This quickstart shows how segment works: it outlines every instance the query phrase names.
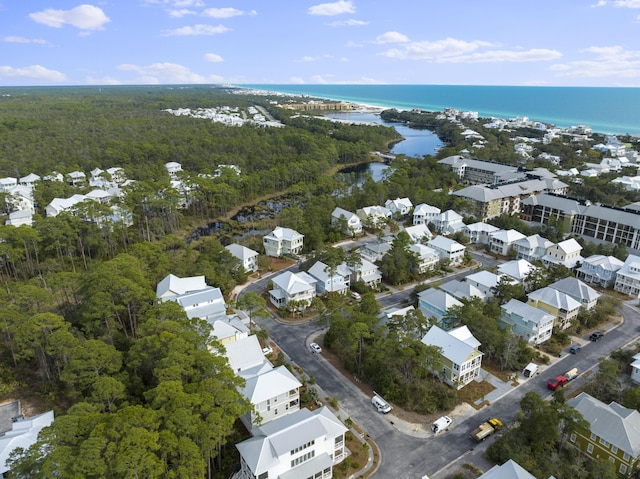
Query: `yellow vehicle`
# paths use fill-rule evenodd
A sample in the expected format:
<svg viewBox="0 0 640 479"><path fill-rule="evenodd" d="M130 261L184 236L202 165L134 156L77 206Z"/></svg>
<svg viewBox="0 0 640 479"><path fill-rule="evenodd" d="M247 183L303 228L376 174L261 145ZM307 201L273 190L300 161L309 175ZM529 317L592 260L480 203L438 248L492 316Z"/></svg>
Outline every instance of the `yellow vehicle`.
<svg viewBox="0 0 640 479"><path fill-rule="evenodd" d="M497 418L491 418L482 424L477 428L471 432L470 436L474 439L479 442L484 440L498 430L503 427L503 423Z"/></svg>

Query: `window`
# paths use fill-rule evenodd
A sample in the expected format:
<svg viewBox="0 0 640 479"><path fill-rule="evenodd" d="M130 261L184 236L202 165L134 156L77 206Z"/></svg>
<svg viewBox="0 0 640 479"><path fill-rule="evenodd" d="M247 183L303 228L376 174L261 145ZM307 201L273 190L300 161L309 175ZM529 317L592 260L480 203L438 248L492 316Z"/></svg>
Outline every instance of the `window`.
<svg viewBox="0 0 640 479"><path fill-rule="evenodd" d="M614 445L613 444L611 448L612 452L612 453L616 454L618 451L618 447Z"/></svg>
<svg viewBox="0 0 640 479"><path fill-rule="evenodd" d="M591 432L590 439L595 441L596 440L596 436L593 432L592 434Z"/></svg>
<svg viewBox="0 0 640 479"><path fill-rule="evenodd" d="M610 443L602 438L600 438L599 442L606 448L608 448L610 444Z"/></svg>
<svg viewBox="0 0 640 479"><path fill-rule="evenodd" d="M627 468L627 466L623 464L621 464L619 470L620 473L622 474L626 474Z"/></svg>
<svg viewBox="0 0 640 479"><path fill-rule="evenodd" d="M615 463L615 460L613 456L609 456L608 460L610 461L608 462Z"/></svg>
<svg viewBox="0 0 640 479"><path fill-rule="evenodd" d="M570 440L573 444L576 440L576 434L574 433L572 433L570 437Z"/></svg>
<svg viewBox="0 0 640 479"><path fill-rule="evenodd" d="M625 461L629 461L630 457L630 455L626 453L624 453L623 458Z"/></svg>
<svg viewBox="0 0 640 479"><path fill-rule="evenodd" d="M594 448L593 444L589 444L587 448L587 452L591 454L592 453L593 453Z"/></svg>

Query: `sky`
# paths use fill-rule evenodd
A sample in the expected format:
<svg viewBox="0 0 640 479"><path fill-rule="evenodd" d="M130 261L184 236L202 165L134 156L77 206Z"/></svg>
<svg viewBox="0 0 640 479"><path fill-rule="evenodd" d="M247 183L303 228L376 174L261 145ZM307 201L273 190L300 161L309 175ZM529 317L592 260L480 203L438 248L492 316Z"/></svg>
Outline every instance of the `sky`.
<svg viewBox="0 0 640 479"><path fill-rule="evenodd" d="M324 2L309 0L104 0L89 3L61 0L0 0L0 86L57 85L210 84L431 84L474 85L607 86L640 87L640 0L545 0L529 1L495 0L343 0Z"/></svg>

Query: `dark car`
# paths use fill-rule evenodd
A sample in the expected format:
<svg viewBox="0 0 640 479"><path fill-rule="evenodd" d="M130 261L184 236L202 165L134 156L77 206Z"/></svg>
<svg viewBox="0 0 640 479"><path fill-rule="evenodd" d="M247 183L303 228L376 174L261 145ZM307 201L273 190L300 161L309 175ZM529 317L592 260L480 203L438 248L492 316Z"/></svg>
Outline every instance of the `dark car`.
<svg viewBox="0 0 640 479"><path fill-rule="evenodd" d="M580 345L572 345L569 350L570 353L572 354L576 354L580 351L581 347Z"/></svg>
<svg viewBox="0 0 640 479"><path fill-rule="evenodd" d="M596 331L590 334L589 338L592 341L597 341L601 339L604 335L601 331Z"/></svg>

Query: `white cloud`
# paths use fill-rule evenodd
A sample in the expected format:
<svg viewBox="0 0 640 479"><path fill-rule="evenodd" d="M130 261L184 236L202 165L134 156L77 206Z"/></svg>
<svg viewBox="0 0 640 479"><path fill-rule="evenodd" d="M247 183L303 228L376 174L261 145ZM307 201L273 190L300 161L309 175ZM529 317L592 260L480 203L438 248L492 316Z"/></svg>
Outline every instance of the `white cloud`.
<svg viewBox="0 0 640 479"><path fill-rule="evenodd" d="M326 84L332 82L333 75L329 74L324 74L326 75L315 75L311 77L311 81L314 83Z"/></svg>
<svg viewBox="0 0 640 479"><path fill-rule="evenodd" d="M613 3L616 7L635 8L640 8L640 0L617 0Z"/></svg>
<svg viewBox="0 0 640 479"><path fill-rule="evenodd" d="M497 50L475 53L468 55L460 55L444 58L440 60L441 62L462 63L487 63L491 62L495 63L504 62L520 62L543 61L554 60L563 57L561 53L555 50L541 49L531 49L524 51L519 51Z"/></svg>
<svg viewBox="0 0 640 479"><path fill-rule="evenodd" d="M236 16L249 15L253 16L258 14L254 9L248 12L229 7L227 8L210 8L203 10L202 15L204 16L221 19L224 18L230 18Z"/></svg>
<svg viewBox="0 0 640 479"><path fill-rule="evenodd" d="M168 62L163 62L144 66L131 64L122 64L117 67L119 70L135 72L138 76L137 83L159 84L166 83L172 84L193 83L218 83L223 81L222 77L215 75L204 76L191 71L190 69L182 65Z"/></svg>
<svg viewBox="0 0 640 479"><path fill-rule="evenodd" d="M393 31L389 31L391 32L386 32L382 35L376 37L375 43L379 44L398 43L404 43L409 42L409 38L405 35L401 33Z"/></svg>
<svg viewBox="0 0 640 479"><path fill-rule="evenodd" d="M306 56L302 57L301 61L306 62L311 62L316 60L316 58L311 56Z"/></svg>
<svg viewBox="0 0 640 479"><path fill-rule="evenodd" d="M600 0L595 4L591 6L594 7L600 7L608 5L606 0Z"/></svg>
<svg viewBox="0 0 640 479"><path fill-rule="evenodd" d="M3 41L9 43L31 43L38 44L47 45L49 44L46 40L40 39L32 39L24 37L18 36L8 36L3 38Z"/></svg>
<svg viewBox="0 0 640 479"><path fill-rule="evenodd" d="M355 13L355 8L352 1L339 0L338 2L320 4L313 6L309 7L308 14L313 15L326 16L330 16L342 14L347 13Z"/></svg>
<svg viewBox="0 0 640 479"><path fill-rule="evenodd" d="M427 41L412 42L408 44L401 49L391 49L381 53L381 55L397 59L422 60L440 60L444 58L453 57L470 53L481 47L491 46L491 43L480 41L467 41L449 38L433 42Z"/></svg>
<svg viewBox="0 0 640 479"><path fill-rule="evenodd" d="M370 23L369 22L358 20L352 19L348 19L350 20L340 21L336 21L329 24L329 26L335 27L348 26L360 26L367 25Z"/></svg>
<svg viewBox="0 0 640 479"><path fill-rule="evenodd" d="M208 35L222 34L230 30L230 29L222 25L215 26L202 24L198 24L193 26L187 26L172 30L166 31L164 35L167 36L185 36Z"/></svg>
<svg viewBox="0 0 640 479"><path fill-rule="evenodd" d="M70 10L65 10L47 9L42 11L29 14L29 17L34 21L55 28L59 28L66 24L68 24L82 30L98 30L103 29L103 25L111 21L105 14L101 8L92 5L84 4L76 7Z"/></svg>
<svg viewBox="0 0 640 479"><path fill-rule="evenodd" d="M555 64L550 69L563 77L574 77L597 78L609 77L618 78L640 78L640 51L632 51L626 50L619 46L608 46L606 47L590 47L584 50L584 51L595 55L593 59L575 61L562 64Z"/></svg>
<svg viewBox="0 0 640 479"><path fill-rule="evenodd" d="M176 9L172 10L169 10L169 15L172 17L177 18L181 18L188 15L193 15L197 14L197 12L192 10L186 9Z"/></svg>
<svg viewBox="0 0 640 479"><path fill-rule="evenodd" d="M204 7L205 3L201 0L143 0L143 4L150 5L157 5L166 6L177 9L181 8L192 7Z"/></svg>
<svg viewBox="0 0 640 479"><path fill-rule="evenodd" d="M224 61L222 57L220 55L212 53L206 53L204 56L204 60L208 62L219 63L217 62L222 62Z"/></svg>
<svg viewBox="0 0 640 479"><path fill-rule="evenodd" d="M305 82L302 78L298 77L292 77L289 79L290 83L297 84L304 84Z"/></svg>
<svg viewBox="0 0 640 479"><path fill-rule="evenodd" d="M32 65L27 67L17 68L9 66L0 66L0 78L6 77L7 78L27 78L45 82L62 82L66 80L66 75L58 71L48 69L39 65Z"/></svg>

